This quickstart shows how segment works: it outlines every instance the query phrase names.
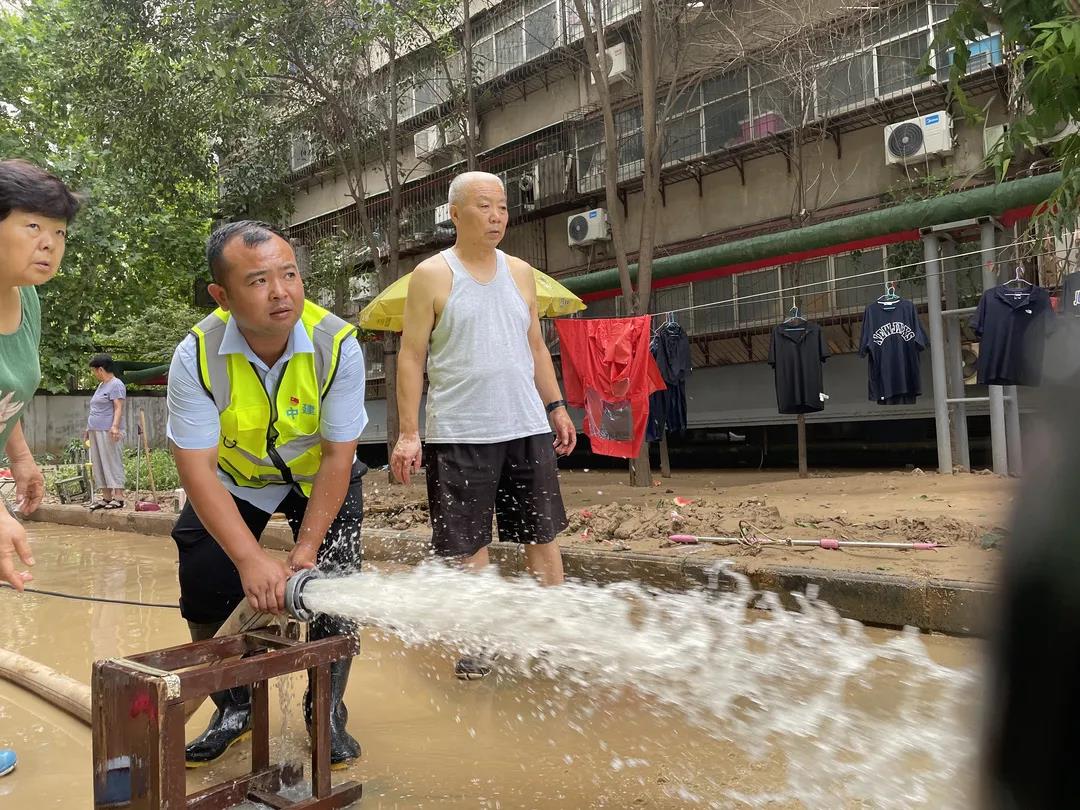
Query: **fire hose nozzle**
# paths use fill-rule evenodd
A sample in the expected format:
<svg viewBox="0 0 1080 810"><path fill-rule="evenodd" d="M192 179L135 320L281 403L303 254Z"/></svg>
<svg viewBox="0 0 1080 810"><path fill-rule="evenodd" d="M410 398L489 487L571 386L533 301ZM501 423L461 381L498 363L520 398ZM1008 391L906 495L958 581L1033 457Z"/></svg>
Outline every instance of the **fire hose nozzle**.
<svg viewBox="0 0 1080 810"><path fill-rule="evenodd" d="M285 610L292 617L300 621L309 622L314 618L315 613L305 605L303 598L303 591L309 581L320 576L315 570L305 569L289 577L286 583L285 596Z"/></svg>

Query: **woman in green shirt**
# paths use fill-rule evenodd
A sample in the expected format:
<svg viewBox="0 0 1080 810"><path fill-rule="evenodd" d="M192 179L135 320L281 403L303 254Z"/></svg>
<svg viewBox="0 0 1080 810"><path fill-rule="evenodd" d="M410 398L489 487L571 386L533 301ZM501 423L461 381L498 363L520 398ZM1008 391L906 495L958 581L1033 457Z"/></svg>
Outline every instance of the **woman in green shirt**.
<svg viewBox="0 0 1080 810"><path fill-rule="evenodd" d="M27 446L20 423L21 412L33 396L40 380L39 349L41 328L40 307L35 287L50 280L57 272L65 250L67 228L77 211L80 203L60 179L27 162L18 160L0 161L0 455L6 455L16 484L16 510L26 515L36 510L44 494L44 480ZM34 563L23 526L0 498L0 579L21 592L31 573L16 571L15 554L28 566ZM15 751L0 748L0 777L16 768Z"/></svg>

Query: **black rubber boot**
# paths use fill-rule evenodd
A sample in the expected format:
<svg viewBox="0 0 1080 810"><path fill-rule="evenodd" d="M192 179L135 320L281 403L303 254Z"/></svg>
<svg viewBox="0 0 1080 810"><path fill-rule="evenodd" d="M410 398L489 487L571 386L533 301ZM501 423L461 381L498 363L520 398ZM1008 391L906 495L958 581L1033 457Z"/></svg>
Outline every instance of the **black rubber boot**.
<svg viewBox="0 0 1080 810"><path fill-rule="evenodd" d="M185 759L187 767L194 768L208 764L220 758L232 744L249 735L251 728L251 696L249 687L239 687L212 694L211 697L217 708L206 730L185 748Z"/></svg>
<svg viewBox="0 0 1080 810"><path fill-rule="evenodd" d="M343 702L343 698L352 662L350 658L335 662L330 665L331 674L330 681L330 757L332 769L342 769L361 756L362 750L360 745L347 731L348 710ZM304 696L304 715L310 735L312 717L312 699L310 685Z"/></svg>

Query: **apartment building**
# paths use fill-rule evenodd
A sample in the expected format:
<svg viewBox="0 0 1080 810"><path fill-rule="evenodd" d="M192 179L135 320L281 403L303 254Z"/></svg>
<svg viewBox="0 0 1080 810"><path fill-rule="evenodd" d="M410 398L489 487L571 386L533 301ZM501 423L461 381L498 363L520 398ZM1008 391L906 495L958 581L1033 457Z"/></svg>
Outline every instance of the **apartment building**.
<svg viewBox="0 0 1080 810"><path fill-rule="evenodd" d="M733 58L723 30L695 44L707 62L710 44L725 55L680 91L677 105L663 113L667 127L656 255L665 256L888 206L907 199L993 182L983 163L1006 121L1007 72L999 34L974 42L964 85L970 102L986 114L983 123L969 123L949 101L945 85L951 54L934 55L929 76L920 71L936 30L954 9L954 3L919 0L870 7L822 1L820 19L784 42L763 43L773 56ZM617 144L605 144L597 94L583 54L581 27L572 0L507 0L485 6L473 16L474 55L482 78L479 108L480 167L505 179L512 222L502 247L561 280L601 271L615 265L605 218L624 219L632 261L642 212L643 139L638 39L633 28L640 0L604 0L609 78L616 100ZM802 314L823 324L833 355L826 367L827 409L811 421L846 423L931 419L929 360L923 362L926 394L917 404L882 407L867 400L865 361L855 355L863 310L894 280L902 297L926 301L919 243L883 239L848 250L734 272L727 268L662 279L653 294L651 310L664 318L671 312L690 334L695 370L688 390L690 427L703 431L786 424L791 418L777 415L771 372L766 364L769 331L796 302ZM445 203L449 180L464 167L461 128L446 116L441 72L413 54L408 63L412 85L398 119L408 135L400 158L410 173L403 190L400 245L406 270L454 240ZM311 250L332 234L355 231L357 212L331 160L317 160L303 136L292 149L294 204L290 233ZM377 291L370 259L362 247L342 259L353 266L345 315L355 314ZM979 259L961 242L945 270L956 274L963 301L975 301L981 288ZM364 441L381 441L384 426L379 345L368 345L371 423ZM614 210L604 205L603 167L607 148L617 149L620 195ZM1033 253L1015 245L1025 225L1020 211L999 235L1003 262ZM590 296L587 317L625 314L615 288ZM367 209L376 223L388 216L385 183L373 172ZM745 5L737 23L752 33L776 9L761 0Z"/></svg>

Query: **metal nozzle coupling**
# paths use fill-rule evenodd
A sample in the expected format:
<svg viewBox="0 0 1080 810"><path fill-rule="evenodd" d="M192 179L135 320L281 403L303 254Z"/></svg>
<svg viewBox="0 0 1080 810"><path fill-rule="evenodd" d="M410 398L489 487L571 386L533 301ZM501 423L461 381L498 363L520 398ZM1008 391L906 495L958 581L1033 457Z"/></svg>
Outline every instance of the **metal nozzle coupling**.
<svg viewBox="0 0 1080 810"><path fill-rule="evenodd" d="M311 621L315 614L305 604L303 598L303 591L309 581L319 576L313 569L305 569L293 575L287 580L285 592L285 610L292 617L300 621L307 622Z"/></svg>

